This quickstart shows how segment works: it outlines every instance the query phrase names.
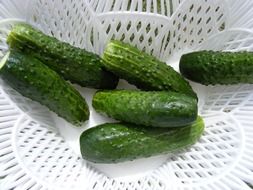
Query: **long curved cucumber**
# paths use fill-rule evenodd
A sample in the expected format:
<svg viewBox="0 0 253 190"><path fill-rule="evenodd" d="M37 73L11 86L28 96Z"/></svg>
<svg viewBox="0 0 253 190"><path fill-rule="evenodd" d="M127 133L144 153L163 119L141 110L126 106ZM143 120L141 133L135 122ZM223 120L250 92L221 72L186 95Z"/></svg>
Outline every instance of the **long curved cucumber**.
<svg viewBox="0 0 253 190"><path fill-rule="evenodd" d="M104 61L103 63L106 68L110 71L122 78L126 80L130 83L136 85L140 89L144 90L165 91L173 91L186 94L192 96L196 98L196 95L187 81L177 72L170 66L165 63L160 61L154 57L137 49L137 48L125 43L118 41L111 41L106 47L103 56Z"/></svg>
<svg viewBox="0 0 253 190"><path fill-rule="evenodd" d="M117 120L132 123L148 126L159 127L178 127L187 125L192 123L196 120L198 111L196 99L187 95L174 92L160 91L149 91L127 90L108 90L104 91L99 91L94 95L92 103L93 106L97 112L104 114Z"/></svg>
<svg viewBox="0 0 253 190"><path fill-rule="evenodd" d="M226 52L204 51L198 51L200 52L195 52L183 55L180 61L180 71L182 75L191 80L205 85L228 84L251 83L253 83L253 52Z"/></svg>
<svg viewBox="0 0 253 190"><path fill-rule="evenodd" d="M67 82L63 79L55 72L42 63L37 59L30 55L23 54L12 50L5 55L0 64L0 74L3 80L7 82L10 86L24 96L27 97L44 105L71 123L78 126L82 124L85 121L89 119L89 110L85 100L82 97L77 90L76 90Z"/></svg>
<svg viewBox="0 0 253 190"><path fill-rule="evenodd" d="M25 53L29 54L31 53L39 59L45 64L49 67L55 71L64 78L85 87L91 87L101 89L114 89L118 82L118 78L111 73L105 70L102 63L103 61L99 56L93 53L87 51L83 49L77 48L67 43L62 42L53 37L45 35L45 34L29 25L24 23L19 23L14 26L8 36L7 42L12 49L17 49Z"/></svg>
<svg viewBox="0 0 253 190"><path fill-rule="evenodd" d="M204 130L204 123L201 117L199 117L194 124L186 126L182 128L148 128L144 126L140 126L131 124L121 123L111 123L103 124L87 130L83 132L80 138L80 146L82 155L84 159L94 162L99 163L116 163L121 162L147 157L163 154L169 153L173 151L187 147L194 144L201 136Z"/></svg>

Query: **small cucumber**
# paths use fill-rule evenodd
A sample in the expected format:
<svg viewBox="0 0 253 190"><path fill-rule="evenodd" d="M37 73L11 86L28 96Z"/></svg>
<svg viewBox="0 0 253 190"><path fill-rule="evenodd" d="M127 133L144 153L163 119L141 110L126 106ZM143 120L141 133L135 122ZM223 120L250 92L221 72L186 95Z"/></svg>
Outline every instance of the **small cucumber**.
<svg viewBox="0 0 253 190"><path fill-rule="evenodd" d="M107 46L104 52L103 56L104 62L103 61L105 67L116 75L126 80L130 83L136 85L139 89L146 90L162 91L162 90L166 91L168 90L183 93L191 96L196 97L196 95L187 81L178 73L171 67L160 61L154 57L145 53L134 47L119 41L111 41Z"/></svg>
<svg viewBox="0 0 253 190"><path fill-rule="evenodd" d="M94 95L93 99L92 104L94 108L97 112L102 113L108 116L121 121L143 125L147 126L160 127L173 127L184 126L192 123L196 120L198 111L197 106L197 100L192 97L174 92L158 91L150 91L124 90L108 90L106 91L99 91Z"/></svg>
<svg viewBox="0 0 253 190"><path fill-rule="evenodd" d="M204 130L204 123L201 117L197 117L199 118L191 125L186 126L181 128L148 128L143 126L139 126L131 124L121 123L111 123L103 124L93 128L84 131L80 137L80 143L81 153L84 159L94 162L99 163L116 163L141 158L153 156L161 154L165 154L179 149L187 147L194 144L200 137Z"/></svg>
<svg viewBox="0 0 253 190"><path fill-rule="evenodd" d="M182 75L191 80L205 85L228 84L251 83L253 83L253 52L226 52L204 51L198 51L200 52L195 52L183 55L180 61L180 71Z"/></svg>
<svg viewBox="0 0 253 190"><path fill-rule="evenodd" d="M48 36L44 34L40 31L25 23L16 24L11 31L8 36L7 42L12 49L17 49L28 54L33 53L33 55L64 78L82 86L91 87L101 89L114 89L118 82L118 78L110 72L104 70L101 58L97 55L79 48L74 47L69 44L60 41L53 37Z"/></svg>
<svg viewBox="0 0 253 190"><path fill-rule="evenodd" d="M7 82L10 86L24 96L41 103L71 123L78 126L89 118L89 112L88 107L85 101L82 97L77 90L76 90L55 72L42 63L37 59L29 55L24 54L10 50L1 61L0 66L0 74L3 80Z"/></svg>

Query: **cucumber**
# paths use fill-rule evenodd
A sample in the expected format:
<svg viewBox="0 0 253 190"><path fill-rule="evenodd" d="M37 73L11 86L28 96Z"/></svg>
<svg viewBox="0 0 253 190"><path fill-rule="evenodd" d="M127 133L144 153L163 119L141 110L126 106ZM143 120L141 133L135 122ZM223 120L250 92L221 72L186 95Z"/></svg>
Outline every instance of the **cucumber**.
<svg viewBox="0 0 253 190"><path fill-rule="evenodd" d="M134 47L119 41L111 41L107 46L104 52L103 56L104 62L104 66L110 71L116 75L126 80L130 83L136 85L139 89L146 90L162 91L162 90L166 91L168 90L183 93L191 96L196 97L196 95L187 81L178 73L171 67L160 61L154 57L143 52Z"/></svg>
<svg viewBox="0 0 253 190"><path fill-rule="evenodd" d="M28 54L31 53L49 67L55 71L65 79L78 84L82 86L95 88L102 89L114 89L118 82L118 78L114 75L103 68L102 59L97 55L79 48L74 47L69 44L60 41L53 37L48 36L44 34L40 31L27 24L23 23L15 25L9 34L7 40L7 42L12 49L17 49Z"/></svg>
<svg viewBox="0 0 253 190"><path fill-rule="evenodd" d="M19 93L26 97L27 97L44 105L71 123L78 126L80 125L89 118L89 111L86 102L82 97L77 90L76 90L56 73L38 60L30 55L23 54L12 50L7 53L1 61L0 66L0 74L3 80Z"/></svg>
<svg viewBox="0 0 253 190"><path fill-rule="evenodd" d="M204 51L198 51L200 52L195 52L183 55L180 60L180 71L182 75L191 80L205 85L210 85L223 84L225 85L230 84L249 83L253 83L253 52L226 52Z"/></svg>
<svg viewBox="0 0 253 190"><path fill-rule="evenodd" d="M199 118L191 125L186 126L181 128L148 128L144 126L140 126L132 124L122 123L111 123L103 124L87 130L83 132L80 138L80 146L82 157L87 160L97 163L115 163L132 160L139 158L149 157L161 154L165 154L176 150L187 147L194 144L200 137L204 130L204 123L201 117L197 117Z"/></svg>
<svg viewBox="0 0 253 190"><path fill-rule="evenodd" d="M97 112L104 114L117 120L132 123L148 126L159 127L175 127L184 126L192 123L196 120L198 111L197 106L197 100L192 97L174 92L160 91L150 91L124 90L107 90L105 91L98 91L94 96L92 101L92 105Z"/></svg>

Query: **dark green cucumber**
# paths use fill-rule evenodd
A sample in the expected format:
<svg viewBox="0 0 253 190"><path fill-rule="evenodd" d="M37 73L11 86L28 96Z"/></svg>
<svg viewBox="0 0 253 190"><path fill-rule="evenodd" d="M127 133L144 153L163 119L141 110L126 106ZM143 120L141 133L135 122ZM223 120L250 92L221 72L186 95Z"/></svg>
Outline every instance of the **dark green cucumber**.
<svg viewBox="0 0 253 190"><path fill-rule="evenodd" d="M27 24L22 23L14 26L12 30L8 36L7 42L12 49L17 49L29 54L30 52L39 59L45 64L67 80L69 80L82 86L92 87L102 89L114 89L118 82L118 78L110 72L104 70L101 58L97 55L82 49L74 47L66 43L60 41L53 37L48 36L44 34L40 31Z"/></svg>
<svg viewBox="0 0 253 190"><path fill-rule="evenodd" d="M126 80L130 83L136 85L139 89L146 90L159 90L157 91L165 90L165 91L169 90L186 94L191 96L196 97L196 95L187 81L178 73L171 67L160 61L154 57L143 52L134 47L119 41L111 41L107 46L104 52L103 56L104 62L104 66L110 71L122 78Z"/></svg>
<svg viewBox="0 0 253 190"><path fill-rule="evenodd" d="M191 125L186 126L181 128L147 128L147 127L130 124L122 123L113 123L103 124L93 128L91 128L83 132L80 138L80 143L81 153L84 159L94 162L99 163L114 163L132 160L134 159L148 157L157 155L161 154L165 154L176 150L187 147L194 144L200 137L204 130L204 123L201 117L197 117L199 118Z"/></svg>
<svg viewBox="0 0 253 190"><path fill-rule="evenodd" d="M88 107L85 101L82 97L77 90L76 90L55 72L42 63L37 59L29 55L23 54L12 50L5 55L0 64L0 74L3 80L7 82L10 86L24 96L41 103L71 123L75 125L79 125L84 121L88 120L89 116L89 112Z"/></svg>
<svg viewBox="0 0 253 190"><path fill-rule="evenodd" d="M97 112L102 113L108 116L121 121L143 125L147 126L160 127L175 127L184 126L192 123L196 120L198 111L197 106L197 101L195 98L182 94L174 92L160 91L150 91L124 90L108 90L106 91L99 91L94 95L92 103L93 106Z"/></svg>
<svg viewBox="0 0 253 190"><path fill-rule="evenodd" d="M252 83L253 83L253 52L226 52L204 51L198 51L200 52L195 52L183 55L180 61L180 72L187 78L191 80L205 85L226 84Z"/></svg>

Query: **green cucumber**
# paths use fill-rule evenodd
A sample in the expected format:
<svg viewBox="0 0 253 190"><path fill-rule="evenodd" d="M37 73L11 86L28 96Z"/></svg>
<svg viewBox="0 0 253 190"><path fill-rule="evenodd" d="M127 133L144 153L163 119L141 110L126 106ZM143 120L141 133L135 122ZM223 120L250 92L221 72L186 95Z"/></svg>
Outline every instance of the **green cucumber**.
<svg viewBox="0 0 253 190"><path fill-rule="evenodd" d="M119 41L111 41L107 46L104 52L103 56L104 62L104 66L110 71L122 78L126 80L130 83L136 85L140 89L145 90L166 91L168 90L183 93L191 96L196 97L196 95L187 81L178 73L171 67L160 61L154 57L145 53L134 47Z"/></svg>
<svg viewBox="0 0 253 190"><path fill-rule="evenodd" d="M204 130L204 123L201 117L197 117L199 118L191 125L186 126L181 128L149 128L142 126L124 123L111 123L103 124L87 130L83 132L80 138L80 146L82 157L87 160L97 163L116 163L126 161L163 154L169 153L176 150L187 147L194 144L200 137Z"/></svg>
<svg viewBox="0 0 253 190"><path fill-rule="evenodd" d="M175 127L184 126L192 123L196 120L198 111L197 106L197 101L195 98L182 94L174 92L160 91L149 91L127 90L107 90L105 91L99 91L94 95L93 99L92 104L95 110L100 113L104 114L117 120L132 123L148 126L159 127Z"/></svg>
<svg viewBox="0 0 253 190"><path fill-rule="evenodd" d="M1 61L0 66L0 74L3 80L7 82L11 87L24 96L36 101L46 106L60 116L64 118L71 123L75 125L80 125L89 118L89 110L85 100L82 97L77 90L76 90L56 73L38 60L30 55L28 55L11 50L11 51L7 53Z"/></svg>
<svg viewBox="0 0 253 190"><path fill-rule="evenodd" d="M253 83L253 52L226 52L204 51L198 51L200 52L195 52L183 55L180 60L180 71L182 75L191 80L205 85L210 85L223 84L225 85L230 84L249 83Z"/></svg>
<svg viewBox="0 0 253 190"><path fill-rule="evenodd" d="M78 84L82 86L91 87L101 89L114 89L118 82L118 78L114 75L103 68L102 59L97 55L82 49L74 47L69 44L60 41L53 37L48 36L44 34L40 31L25 23L16 24L11 31L8 36L7 42L12 49L17 49L28 54L33 53L34 56L42 61L42 62L55 71L65 79Z"/></svg>

